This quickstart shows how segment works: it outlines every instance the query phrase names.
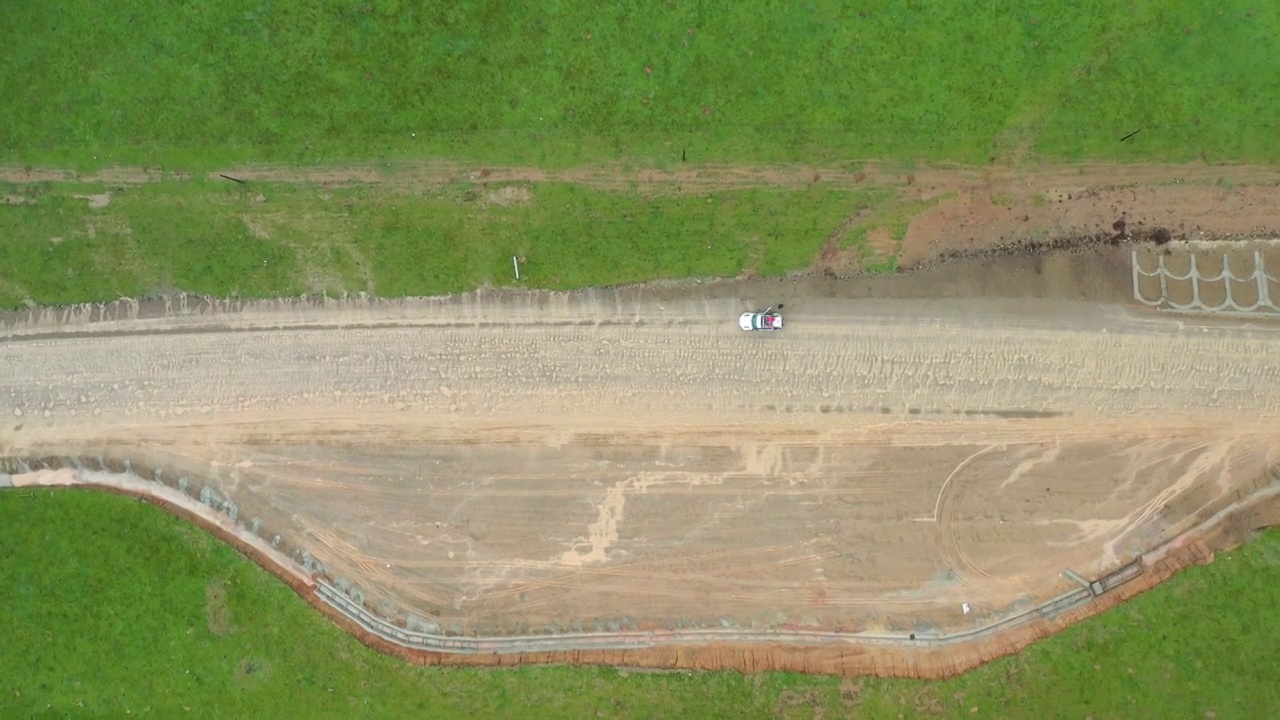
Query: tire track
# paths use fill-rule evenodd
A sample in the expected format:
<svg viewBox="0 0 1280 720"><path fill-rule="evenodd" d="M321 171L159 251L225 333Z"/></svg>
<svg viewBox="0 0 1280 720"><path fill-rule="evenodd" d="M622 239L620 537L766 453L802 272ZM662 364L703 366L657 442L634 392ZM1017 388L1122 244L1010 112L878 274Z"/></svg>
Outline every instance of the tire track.
<svg viewBox="0 0 1280 720"><path fill-rule="evenodd" d="M995 578L972 563L963 551L954 526L967 489L977 478L969 478L965 472L974 462L987 455L1004 450L1001 446L991 445L973 453L956 466L943 482L936 500L933 519L937 526L937 545L944 561L957 580L966 587L984 597L992 596L990 584Z"/></svg>

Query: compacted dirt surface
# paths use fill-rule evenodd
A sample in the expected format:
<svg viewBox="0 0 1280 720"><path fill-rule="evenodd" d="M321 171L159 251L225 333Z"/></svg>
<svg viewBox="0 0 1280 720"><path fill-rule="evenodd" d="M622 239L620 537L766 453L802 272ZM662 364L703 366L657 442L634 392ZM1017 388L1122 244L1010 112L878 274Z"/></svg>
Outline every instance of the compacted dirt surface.
<svg viewBox="0 0 1280 720"><path fill-rule="evenodd" d="M1280 456L1280 323L1170 316L1136 307L1115 290L1105 304L1076 299L1100 279L1127 280L1128 250L1112 248L1069 258L962 263L898 283L917 297L868 299L884 288L825 280L739 281L561 293L479 293L445 299L235 303L187 298L14 314L0 332L0 454L7 458L94 457L211 491L234 502L241 524L252 522L376 612L423 629L466 636L700 628L774 630L955 632L982 626L1075 587L1065 571L1096 578L1180 536L1255 489ZM781 333L743 333L735 323L740 311L781 303L788 325ZM1035 298L978 278L980 269L1052 279ZM968 280L970 299L929 298Z"/></svg>

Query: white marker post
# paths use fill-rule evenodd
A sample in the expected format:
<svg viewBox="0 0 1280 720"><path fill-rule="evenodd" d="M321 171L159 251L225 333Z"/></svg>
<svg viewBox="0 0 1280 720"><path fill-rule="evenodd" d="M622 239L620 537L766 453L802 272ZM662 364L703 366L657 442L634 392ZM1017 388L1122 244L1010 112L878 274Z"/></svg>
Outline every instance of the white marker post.
<svg viewBox="0 0 1280 720"><path fill-rule="evenodd" d="M517 256L512 256L516 282L520 280L519 265Z"/></svg>

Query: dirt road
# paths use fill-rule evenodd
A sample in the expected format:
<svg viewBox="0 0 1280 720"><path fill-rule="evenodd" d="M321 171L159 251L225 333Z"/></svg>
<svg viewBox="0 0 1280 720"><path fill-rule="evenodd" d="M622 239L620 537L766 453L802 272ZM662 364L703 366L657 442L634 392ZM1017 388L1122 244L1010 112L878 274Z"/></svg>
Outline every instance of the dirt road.
<svg viewBox="0 0 1280 720"><path fill-rule="evenodd" d="M0 456L110 456L204 483L235 502L242 519L256 518L384 613L427 627L469 634L595 629L704 627L857 629L958 628L980 624L1065 588L1064 569L1095 575L1184 531L1280 461L1280 327L1169 319L1119 306L1022 299L876 301L815 297L800 286L746 284L699 288L504 295L387 302L223 304L156 312L130 305L49 314L5 327L0 352ZM747 334L735 327L739 311L783 300L789 327L780 334Z"/></svg>

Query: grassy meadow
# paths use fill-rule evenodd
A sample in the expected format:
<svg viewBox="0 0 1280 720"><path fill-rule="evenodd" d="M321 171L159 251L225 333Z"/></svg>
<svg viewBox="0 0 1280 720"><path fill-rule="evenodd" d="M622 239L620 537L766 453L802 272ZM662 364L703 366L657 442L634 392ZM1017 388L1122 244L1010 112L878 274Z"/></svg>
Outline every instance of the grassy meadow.
<svg viewBox="0 0 1280 720"><path fill-rule="evenodd" d="M255 162L340 163L345 160L428 156L555 168L624 157L652 163L699 162L831 164L870 158L978 163L1023 152L1059 159L1276 161L1276 102L1280 94L1280 5L1250 0L1025 1L1021 2L887 0L730 3L676 0L649 3L558 0L530 3L477 0L426 4L404 0L194 0L160 5L145 0L14 2L0 4L0 164L86 168L127 165L203 168Z"/></svg>

